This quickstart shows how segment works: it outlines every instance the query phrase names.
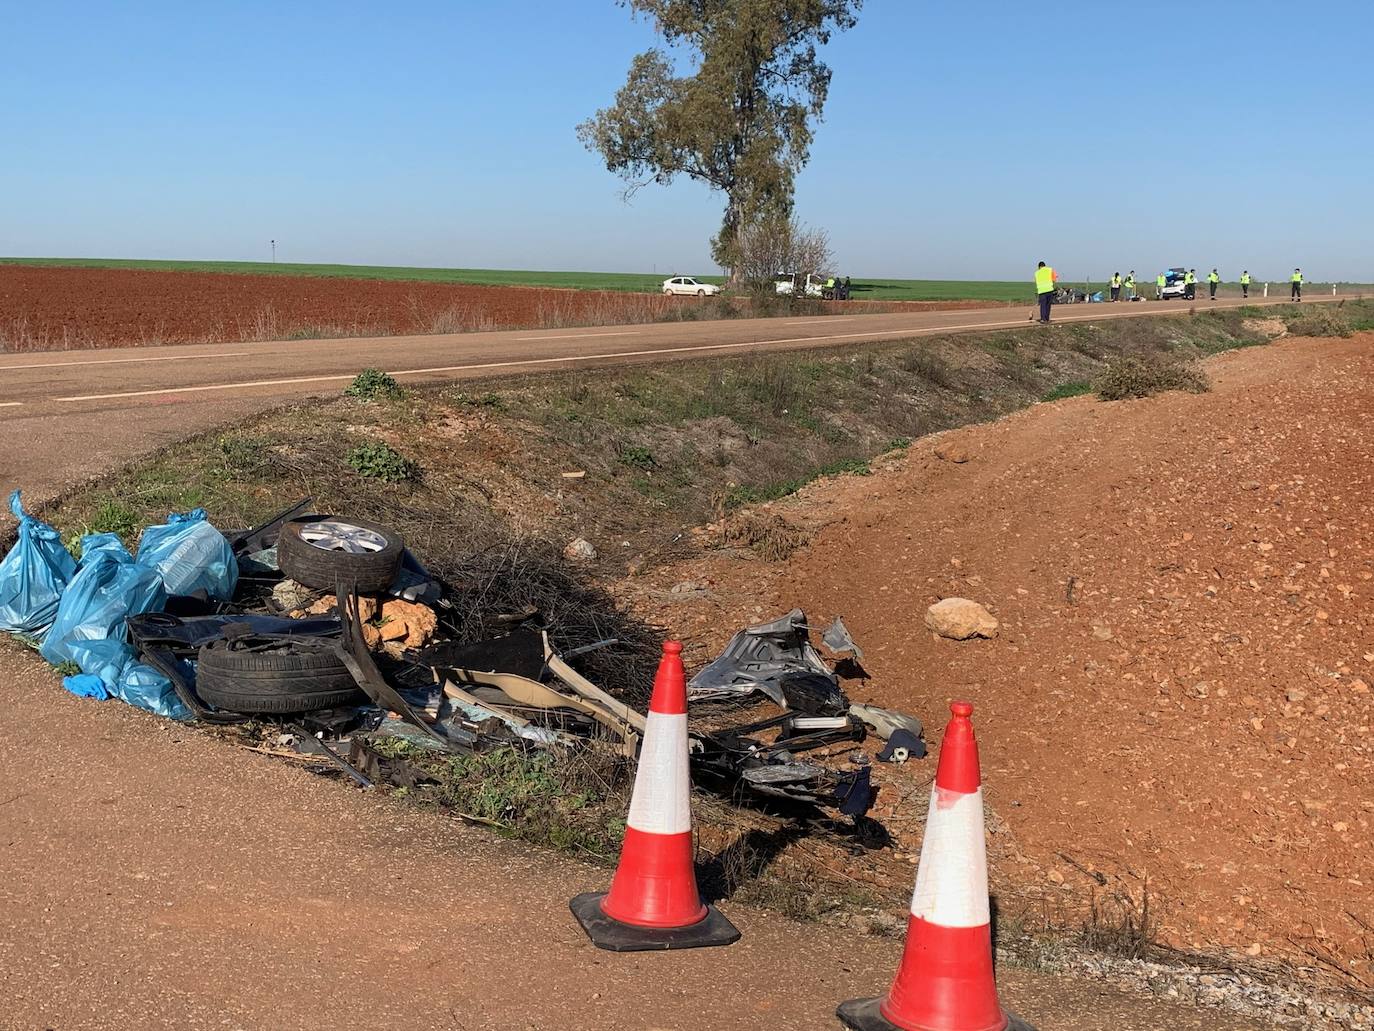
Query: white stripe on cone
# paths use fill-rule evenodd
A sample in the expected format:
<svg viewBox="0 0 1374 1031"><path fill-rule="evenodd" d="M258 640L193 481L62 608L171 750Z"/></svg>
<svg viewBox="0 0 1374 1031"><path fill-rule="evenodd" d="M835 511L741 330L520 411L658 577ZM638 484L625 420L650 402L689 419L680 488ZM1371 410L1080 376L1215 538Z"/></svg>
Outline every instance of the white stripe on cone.
<svg viewBox="0 0 1374 1031"><path fill-rule="evenodd" d="M911 915L942 927L966 928L989 925L990 917L983 811L981 789L969 794L934 787L911 907Z"/></svg>
<svg viewBox="0 0 1374 1031"><path fill-rule="evenodd" d="M664 714L650 710L647 716L647 723L642 742L637 773L627 820L628 826L645 833L678 834L691 831L690 782L688 763L688 727L686 714Z"/></svg>

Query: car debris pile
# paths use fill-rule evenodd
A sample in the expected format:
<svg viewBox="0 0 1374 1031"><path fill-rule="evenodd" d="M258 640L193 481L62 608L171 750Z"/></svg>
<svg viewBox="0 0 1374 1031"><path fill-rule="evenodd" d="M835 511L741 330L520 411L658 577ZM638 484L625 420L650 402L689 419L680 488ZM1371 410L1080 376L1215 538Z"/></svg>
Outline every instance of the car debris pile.
<svg viewBox="0 0 1374 1031"><path fill-rule="evenodd" d="M167 718L224 725L252 722L275 725L277 747L327 763L364 787L381 777L403 785L415 772L389 760L377 742L390 737L438 753L578 749L595 741L627 760L635 759L646 724L643 714L594 683L573 665L580 656L619 643L611 639L560 652L534 610L497 616L506 632L475 643L461 641L450 619L450 592L388 527L344 516L312 512L308 499L252 529L222 533L198 509L145 529L132 555L114 534L86 535L75 562L53 528L24 513L17 491L10 505L21 526L16 544L0 563L0 628L21 636L54 665L71 672L62 683L74 694L101 699L114 697ZM873 730L889 743L879 759L898 762L925 755L919 721L884 710L849 703L836 674L811 644L805 616L798 612L740 631L721 655L692 678L688 693L702 712L689 737L695 783L735 802L794 811L827 810L858 821L870 810L876 793L867 756L854 747ZM825 647L858 670L862 653L838 618L820 637ZM817 759L843 752L848 768L838 770ZM747 706L750 719L731 724L727 716ZM759 717L759 703L779 710Z"/></svg>

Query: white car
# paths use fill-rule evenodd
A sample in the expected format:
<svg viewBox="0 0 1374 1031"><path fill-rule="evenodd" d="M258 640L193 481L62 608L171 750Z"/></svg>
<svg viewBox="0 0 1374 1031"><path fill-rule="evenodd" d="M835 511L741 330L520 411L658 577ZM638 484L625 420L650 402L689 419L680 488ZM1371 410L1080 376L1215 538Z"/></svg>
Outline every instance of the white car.
<svg viewBox="0 0 1374 1031"><path fill-rule="evenodd" d="M690 276L677 276L668 279L663 282L662 290L665 295L690 296L705 297L720 294L720 286L701 282Z"/></svg>
<svg viewBox="0 0 1374 1031"><path fill-rule="evenodd" d="M810 298L822 298L824 289L824 281L819 275L807 274L802 282L802 276L798 274L793 276L780 278L775 281L775 292L779 295L792 296L796 295L798 285L802 286L802 296Z"/></svg>

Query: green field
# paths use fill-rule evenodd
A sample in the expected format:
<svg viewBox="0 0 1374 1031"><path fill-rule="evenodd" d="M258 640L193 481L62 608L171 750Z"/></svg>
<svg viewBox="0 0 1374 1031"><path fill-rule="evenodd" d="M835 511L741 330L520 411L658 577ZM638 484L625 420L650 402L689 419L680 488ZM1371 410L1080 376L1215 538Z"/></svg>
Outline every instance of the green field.
<svg viewBox="0 0 1374 1031"><path fill-rule="evenodd" d="M669 275L694 273L667 272L658 274L537 271L317 264L222 261L196 261L72 258L0 258L1 264L246 274L258 274L504 286L508 285L656 293ZM703 275L698 277L705 282L723 283L723 277Z"/></svg>
<svg viewBox="0 0 1374 1031"><path fill-rule="evenodd" d="M638 273L538 271L222 261L189 261L87 258L0 258L0 264L224 273L284 275L501 286L528 286L633 292L657 292L668 275L693 274L689 271L654 274ZM884 301L944 301L1031 302L1034 296L1029 274L1025 281L950 281L853 278L852 295L855 300ZM1307 283L1308 290L1330 293L1331 283ZM725 279L718 275L698 275L703 282L723 284ZM1153 279L1141 284L1147 296L1152 296ZM1359 285L1341 283L1342 292L1357 290ZM1275 283L1270 290L1286 290L1287 282ZM1105 290L1105 283L1094 283L1092 288ZM1200 284L1199 293L1205 293L1205 284Z"/></svg>

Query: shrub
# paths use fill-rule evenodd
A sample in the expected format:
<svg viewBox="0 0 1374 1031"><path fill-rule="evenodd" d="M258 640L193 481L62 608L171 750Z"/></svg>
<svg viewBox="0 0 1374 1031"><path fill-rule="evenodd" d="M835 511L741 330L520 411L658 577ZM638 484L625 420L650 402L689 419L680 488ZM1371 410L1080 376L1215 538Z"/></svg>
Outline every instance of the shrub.
<svg viewBox="0 0 1374 1031"><path fill-rule="evenodd" d="M1092 392L1092 387L1088 382L1074 381L1060 384L1044 396L1043 400L1049 402L1084 395Z"/></svg>
<svg viewBox="0 0 1374 1031"><path fill-rule="evenodd" d="M345 390L345 395L366 400L400 398L404 392L396 380L389 374L376 368L367 368L358 374Z"/></svg>
<svg viewBox="0 0 1374 1031"><path fill-rule="evenodd" d="M374 441L361 444L350 450L345 462L361 476L386 482L407 482L417 478L419 470L415 462L406 458L384 443Z"/></svg>
<svg viewBox="0 0 1374 1031"><path fill-rule="evenodd" d="M507 402L502 396L494 392L490 391L480 395L473 395L461 391L451 395L454 404L467 407L487 408L497 411L507 411Z"/></svg>
<svg viewBox="0 0 1374 1031"><path fill-rule="evenodd" d="M619 447L619 460L623 463L632 467L647 470L655 468L658 464L651 450L645 446L624 444Z"/></svg>
<svg viewBox="0 0 1374 1031"><path fill-rule="evenodd" d="M953 373L947 361L940 355L926 348L918 347L907 353L903 358L901 363L905 370L918 376L935 386L949 388L954 385Z"/></svg>
<svg viewBox="0 0 1374 1031"><path fill-rule="evenodd" d="M784 360L758 362L741 377L742 384L750 400L767 409L774 417L794 412L805 399L806 386L795 362Z"/></svg>
<svg viewBox="0 0 1374 1031"><path fill-rule="evenodd" d="M1296 336L1316 337L1349 336L1352 330L1351 325L1342 312L1325 305L1321 305L1288 316L1286 320L1290 334Z"/></svg>
<svg viewBox="0 0 1374 1031"><path fill-rule="evenodd" d="M263 438L242 434L226 434L218 439L216 443L223 460L224 469L230 476L260 473L268 465L267 450L269 442Z"/></svg>
<svg viewBox="0 0 1374 1031"><path fill-rule="evenodd" d="M1166 360L1151 360L1138 357L1125 357L1111 364L1097 384L1097 393L1102 400L1118 400L1147 397L1170 390L1182 390L1195 393L1207 392L1210 385L1205 373L1195 365Z"/></svg>
<svg viewBox="0 0 1374 1031"><path fill-rule="evenodd" d="M788 522L776 514L738 513L726 518L722 525L722 540L729 546L749 548L765 561L772 562L784 561L808 542L810 536L808 532Z"/></svg>

